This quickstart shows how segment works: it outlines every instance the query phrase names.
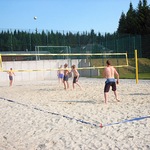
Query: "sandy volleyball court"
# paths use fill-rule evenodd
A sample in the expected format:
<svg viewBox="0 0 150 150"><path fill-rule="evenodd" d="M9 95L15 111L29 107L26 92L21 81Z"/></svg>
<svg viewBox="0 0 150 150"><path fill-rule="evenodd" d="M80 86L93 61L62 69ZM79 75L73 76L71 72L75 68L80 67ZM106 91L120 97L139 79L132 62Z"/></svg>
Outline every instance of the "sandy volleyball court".
<svg viewBox="0 0 150 150"><path fill-rule="evenodd" d="M67 91L63 90L63 85L58 85L58 80L48 81L26 82L14 82L14 86L10 88L7 83L0 83L0 150L87 150L91 149L96 150L126 150L124 149L133 150L150 150L150 89L149 91L150 80L140 80L137 85L134 80L120 80L120 84L117 88L121 102L116 102L112 91L109 92L109 98L108 105L104 104L103 89L105 79L98 79L80 78L80 82L84 90L80 90L77 86L75 90L71 89ZM99 128L100 124L102 124L103 128ZM72 82L70 78L70 84Z"/></svg>

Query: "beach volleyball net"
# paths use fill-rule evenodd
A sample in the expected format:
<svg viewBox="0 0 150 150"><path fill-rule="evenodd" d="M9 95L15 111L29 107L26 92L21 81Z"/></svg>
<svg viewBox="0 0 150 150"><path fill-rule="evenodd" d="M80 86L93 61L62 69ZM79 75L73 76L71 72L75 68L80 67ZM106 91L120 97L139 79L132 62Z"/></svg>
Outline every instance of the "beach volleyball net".
<svg viewBox="0 0 150 150"><path fill-rule="evenodd" d="M128 67L128 60L127 53L68 53L69 51L69 47L50 47L54 49L57 48L62 48L61 52L66 52L64 53L50 53L50 51L45 51L45 53L41 53L44 51L39 48L47 48L42 46L38 46L37 48L36 46L36 53L12 54L2 54L0 58L0 65L1 71L7 71L10 67L14 69L14 71L18 72L47 71L55 71L59 70L58 66L63 65L66 63L68 64L68 68L71 68L72 65L76 65L76 66L82 75L83 73L85 77L86 74L91 74L92 70L98 70L99 72L99 69L105 68L106 64L106 60L110 60L115 67L119 68L124 67ZM9 61L9 65L5 63L7 59L8 63ZM98 72L97 75L92 75L94 76L98 76ZM91 73L86 73L89 72Z"/></svg>
<svg viewBox="0 0 150 150"><path fill-rule="evenodd" d="M3 72L8 72L8 70L12 67L14 72L22 72L22 76L20 80L24 79L28 75L30 79L34 80L35 78L39 80L48 79L53 79L57 77L57 73L59 69L60 65L64 66L64 64L68 63L68 69L71 70L71 66L74 64L79 71L81 77L103 77L102 74L103 70L106 66L106 62L108 59L112 62L111 63L117 70L120 75L120 78L128 78L135 79L135 77L138 83L138 70L137 59L133 58L128 59L128 57L127 53L68 53L66 52L69 52L69 48L63 47L60 48L64 48L64 49L66 53L50 53L50 52L43 53L42 54L40 50L33 53L14 54L10 53L6 53L0 54L0 71Z"/></svg>

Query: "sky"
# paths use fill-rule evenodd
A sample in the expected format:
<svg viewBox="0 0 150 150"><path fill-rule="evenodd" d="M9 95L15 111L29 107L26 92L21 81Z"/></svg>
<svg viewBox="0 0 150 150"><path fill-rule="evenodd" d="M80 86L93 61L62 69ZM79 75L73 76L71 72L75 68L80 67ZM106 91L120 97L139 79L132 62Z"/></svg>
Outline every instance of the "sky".
<svg viewBox="0 0 150 150"><path fill-rule="evenodd" d="M10 29L29 30L27 29L33 30L37 28L39 30L45 30L78 32L91 31L93 28L95 32L106 33L112 33L116 31L118 27L118 23L122 12L126 13L128 11L130 2L132 2L134 10L138 7L139 0L0 0L0 7L1 5L0 14L0 29ZM150 4L150 0L147 0L148 4ZM34 16L38 17L34 20Z"/></svg>

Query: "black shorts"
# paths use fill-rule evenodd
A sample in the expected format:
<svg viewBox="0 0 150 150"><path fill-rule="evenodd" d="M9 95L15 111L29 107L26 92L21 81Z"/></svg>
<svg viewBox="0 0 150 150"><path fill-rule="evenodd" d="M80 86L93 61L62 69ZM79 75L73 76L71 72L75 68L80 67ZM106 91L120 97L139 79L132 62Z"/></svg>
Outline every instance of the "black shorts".
<svg viewBox="0 0 150 150"><path fill-rule="evenodd" d="M9 80L13 80L13 76L9 76Z"/></svg>
<svg viewBox="0 0 150 150"><path fill-rule="evenodd" d="M64 75L63 79L64 81L68 81L69 76L68 75Z"/></svg>
<svg viewBox="0 0 150 150"><path fill-rule="evenodd" d="M73 79L73 83L74 83L78 82L77 77L74 77Z"/></svg>
<svg viewBox="0 0 150 150"><path fill-rule="evenodd" d="M109 92L110 88L111 85L112 87L112 91L116 91L116 83L114 82L108 82L110 83L106 83L104 88L104 92Z"/></svg>

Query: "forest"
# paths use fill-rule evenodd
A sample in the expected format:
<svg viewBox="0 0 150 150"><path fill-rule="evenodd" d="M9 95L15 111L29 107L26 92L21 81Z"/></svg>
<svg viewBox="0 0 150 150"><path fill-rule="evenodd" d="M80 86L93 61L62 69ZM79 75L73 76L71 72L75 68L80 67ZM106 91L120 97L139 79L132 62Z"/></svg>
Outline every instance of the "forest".
<svg viewBox="0 0 150 150"><path fill-rule="evenodd" d="M63 31L45 30L35 29L34 31L29 29L25 30L11 29L1 29L0 34L0 52L15 51L34 51L36 46L70 46L72 50L71 52L84 52L83 49L84 46L86 51L89 46L92 52L105 52L109 51L114 52L127 52L131 55L135 49L139 49L139 57L150 58L150 42L149 44L150 38L150 6L146 0L139 0L138 6L134 9L132 3L129 4L129 8L127 13L122 12L120 18L118 22L118 26L117 30L113 33L107 33L103 34L99 32L96 34L93 28L90 32L86 31L80 32Z"/></svg>

